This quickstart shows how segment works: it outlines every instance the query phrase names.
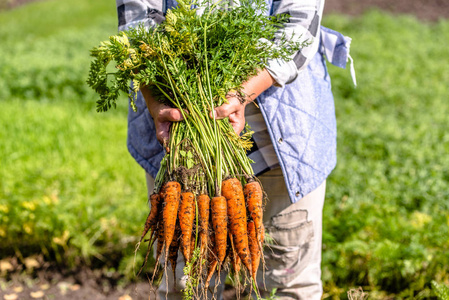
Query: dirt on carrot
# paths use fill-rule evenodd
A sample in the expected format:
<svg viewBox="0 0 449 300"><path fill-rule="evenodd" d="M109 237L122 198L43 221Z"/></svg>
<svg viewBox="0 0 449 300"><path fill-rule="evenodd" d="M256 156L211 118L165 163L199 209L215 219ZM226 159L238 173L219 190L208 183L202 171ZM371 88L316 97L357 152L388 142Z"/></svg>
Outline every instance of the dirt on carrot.
<svg viewBox="0 0 449 300"><path fill-rule="evenodd" d="M263 199L263 193L261 185L256 181L252 181L245 184L244 189L244 193L247 205L250 218L254 221L255 231L256 229L256 235L259 243L262 245L263 235L263 209L262 205Z"/></svg>
<svg viewBox="0 0 449 300"><path fill-rule="evenodd" d="M213 232L214 232L215 245L214 249L220 264L224 261L226 255L227 237L227 202L225 197L220 196L216 197L213 197L211 203L211 211Z"/></svg>
<svg viewBox="0 0 449 300"><path fill-rule="evenodd" d="M167 258L169 253L169 248L172 241L175 233L176 223L178 212L179 204L181 196L181 187L180 183L173 181L165 183L165 188L163 192L163 201L164 205L163 212L164 236L165 252Z"/></svg>
<svg viewBox="0 0 449 300"><path fill-rule="evenodd" d="M247 225L248 231L249 244L250 252L252 267L252 273L251 275L255 281L256 279L257 272L259 265L261 256L261 252L259 247L259 243L258 239L256 235L256 229L255 224L253 221L249 221Z"/></svg>
<svg viewBox="0 0 449 300"><path fill-rule="evenodd" d="M205 289L207 289L208 288L213 275L215 273L218 263L218 258L215 252L216 251L208 251L208 267L206 279L205 284ZM216 248L214 235L211 235L209 242L209 247L211 250Z"/></svg>
<svg viewBox="0 0 449 300"><path fill-rule="evenodd" d="M230 178L223 181L222 186L222 195L226 198L227 202L228 221L233 239L235 249L242 262L252 275L252 267L249 249L247 229L247 222L246 209L243 190L242 186L239 180L235 178Z"/></svg>
<svg viewBox="0 0 449 300"><path fill-rule="evenodd" d="M170 263L172 268L175 287L176 290L176 270L178 254L180 243L180 241L181 231L179 222L177 222L176 225L174 236L169 248L168 260Z"/></svg>
<svg viewBox="0 0 449 300"><path fill-rule="evenodd" d="M210 202L210 198L207 194L203 194L198 196L199 224L199 230L200 250L200 254L203 258L206 254L208 246L209 234L209 226Z"/></svg>
<svg viewBox="0 0 449 300"><path fill-rule="evenodd" d="M150 229L151 227L153 233L157 224L158 210L159 208L160 198L159 194L152 194L149 199L149 201L151 204L150 212L149 213L144 226L144 229L141 236L139 243L143 240L145 236Z"/></svg>
<svg viewBox="0 0 449 300"><path fill-rule="evenodd" d="M181 202L178 217L181 230L181 239L180 244L182 252L186 262L190 261L191 253L192 234L196 211L195 204L195 195L191 192L185 192L181 194Z"/></svg>

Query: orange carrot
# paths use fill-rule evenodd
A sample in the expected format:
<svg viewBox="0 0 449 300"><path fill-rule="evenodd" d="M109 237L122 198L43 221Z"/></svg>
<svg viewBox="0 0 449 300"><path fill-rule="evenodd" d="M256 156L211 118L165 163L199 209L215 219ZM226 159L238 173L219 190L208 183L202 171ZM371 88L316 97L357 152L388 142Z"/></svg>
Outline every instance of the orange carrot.
<svg viewBox="0 0 449 300"><path fill-rule="evenodd" d="M163 214L160 214L159 217L160 221L159 219L157 230L157 237L156 256L156 262L157 264L162 253L162 251L164 244L164 231Z"/></svg>
<svg viewBox="0 0 449 300"><path fill-rule="evenodd" d="M181 223L177 222L175 231L172 242L171 243L169 249L168 259L170 262L172 267L175 288L176 290L176 269L178 254L179 247L180 243L180 238L179 240L181 233L180 224Z"/></svg>
<svg viewBox="0 0 449 300"><path fill-rule="evenodd" d="M155 235L155 233L158 221L158 215L161 209L161 205L160 207L161 202L161 198L158 193L153 193L150 197L151 208L145 223L144 229L140 239L139 244L140 244L145 236L151 227L151 231L150 244L152 244L152 240Z"/></svg>
<svg viewBox="0 0 449 300"><path fill-rule="evenodd" d="M161 196L157 193L155 193L150 196L150 201L151 205L150 212L147 219L146 228L149 227L154 231L155 228L157 223L158 217L160 210Z"/></svg>
<svg viewBox="0 0 449 300"><path fill-rule="evenodd" d="M215 252L220 263L223 262L226 255L227 233L227 202L225 197L219 196L217 197L213 197L211 203L211 207L212 223L215 241Z"/></svg>
<svg viewBox="0 0 449 300"><path fill-rule="evenodd" d="M230 243L229 241L230 247L230 256L232 267L233 267L235 276L238 277L238 275L240 271L240 263L241 263L240 259L235 250L233 239L231 233L229 233L229 235Z"/></svg>
<svg viewBox="0 0 449 300"><path fill-rule="evenodd" d="M199 223L199 228L200 250L200 255L203 256L207 250L208 245L209 215L210 203L210 199L208 195L204 194L198 196Z"/></svg>
<svg viewBox="0 0 449 300"><path fill-rule="evenodd" d="M173 181L166 183L163 193L164 207L163 212L164 234L165 252L167 258L168 256L169 248L174 236L178 211L181 193L181 187L180 183Z"/></svg>
<svg viewBox="0 0 449 300"><path fill-rule="evenodd" d="M228 221L233 238L234 246L238 255L248 270L252 275L252 269L251 260L249 252L247 229L247 220L245 203L243 189L239 180L235 178L231 178L223 181L222 186L222 195L226 198L227 202Z"/></svg>
<svg viewBox="0 0 449 300"><path fill-rule="evenodd" d="M156 231L152 231L151 236L152 236L149 241L146 254L144 260L143 264L142 265L137 274L137 276L139 276L146 264L149 256L152 251L152 247L155 240L153 240L153 236L154 236ZM161 222L157 221L159 222L156 222L157 226L160 226ZM158 216L157 219L163 219ZM139 241L139 245L140 243L142 241Z"/></svg>
<svg viewBox="0 0 449 300"><path fill-rule="evenodd" d="M252 265L252 274L251 274L254 280L256 280L256 276L260 261L261 256L261 252L259 246L259 242L256 235L256 229L254 221L249 221L247 225L248 231L250 252Z"/></svg>
<svg viewBox="0 0 449 300"><path fill-rule="evenodd" d="M208 254L208 268L206 280L205 285L205 289L207 289L209 285L211 279L216 269L218 262L218 258L215 252L213 251L209 251ZM212 234L210 238L209 245L210 249L212 249L216 248L214 235Z"/></svg>
<svg viewBox="0 0 449 300"><path fill-rule="evenodd" d="M263 194L261 186L258 181L251 181L246 183L244 187L244 193L248 208L248 212L251 218L254 222L254 227L255 225L257 239L261 248L263 237L263 207L262 209Z"/></svg>
<svg viewBox="0 0 449 300"><path fill-rule="evenodd" d="M156 256L156 260L155 258L156 263L155 268L154 268L152 277L151 282L153 282L155 277L156 276L159 264L159 259L162 253L162 251L164 244L164 229L163 218L163 214L159 214L158 219L159 219L157 227L157 237ZM148 257L149 252L150 248L149 248L146 256L145 261L140 271L139 270L139 274L145 264Z"/></svg>
<svg viewBox="0 0 449 300"><path fill-rule="evenodd" d="M218 264L218 260L216 259L214 260L209 261L208 272L205 284L205 285L206 290L209 286L210 281L215 271Z"/></svg>
<svg viewBox="0 0 449 300"><path fill-rule="evenodd" d="M180 243L182 252L185 259L186 263L190 261L191 253L191 243L192 233L195 216L195 195L191 192L185 192L181 194L181 201L180 208L178 216L181 230L182 234Z"/></svg>
<svg viewBox="0 0 449 300"><path fill-rule="evenodd" d="M196 233L195 229L193 227L191 236L190 251L190 255L192 256L195 249L195 245Z"/></svg>
<svg viewBox="0 0 449 300"><path fill-rule="evenodd" d="M228 233L229 239L229 254L232 268L234 273L234 277L235 287L237 291L238 295L241 291L240 271L241 267L241 261L235 250L234 244L233 242L233 238L229 230L228 229L229 235ZM241 297L237 297L238 300Z"/></svg>

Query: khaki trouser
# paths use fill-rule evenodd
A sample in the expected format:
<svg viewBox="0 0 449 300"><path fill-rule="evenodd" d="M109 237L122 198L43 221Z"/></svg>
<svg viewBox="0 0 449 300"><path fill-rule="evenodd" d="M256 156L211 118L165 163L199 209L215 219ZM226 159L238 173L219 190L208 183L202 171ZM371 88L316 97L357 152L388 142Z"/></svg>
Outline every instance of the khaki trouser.
<svg viewBox="0 0 449 300"><path fill-rule="evenodd" d="M325 193L325 181L316 189L294 204L291 204L285 185L281 169L280 168L269 171L258 177L266 191L269 201L265 204L264 217L264 223L266 231L273 240L272 244L265 246L264 254L266 269L259 268L257 282L262 298L268 298L272 290L276 288L276 299L321 299L322 292L321 271L322 212ZM177 283L177 288L175 292L172 276L164 276L158 289L158 299L182 299L182 290L185 284L186 277L183 273L184 264L182 255L179 255L176 269ZM212 280L210 286L215 292L215 299L222 299L222 295L226 273L222 272L218 286L215 282L216 278ZM149 193L153 191L154 181L147 173L147 182ZM171 267L167 271L171 274Z"/></svg>

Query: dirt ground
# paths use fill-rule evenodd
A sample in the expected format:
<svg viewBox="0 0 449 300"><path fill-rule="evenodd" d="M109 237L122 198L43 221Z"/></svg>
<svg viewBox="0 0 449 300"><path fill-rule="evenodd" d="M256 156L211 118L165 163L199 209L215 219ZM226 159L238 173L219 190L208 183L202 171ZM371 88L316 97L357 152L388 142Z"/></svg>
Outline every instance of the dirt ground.
<svg viewBox="0 0 449 300"><path fill-rule="evenodd" d="M133 300L148 299L150 294L150 285L145 281L124 285L120 285L120 278L116 275L100 270L93 270L82 268L75 272L71 272L55 269L35 259L35 271L31 272L25 268L21 270L14 266L14 261L2 260L0 266L0 290L0 300L33 299L59 299L76 300L80 299L99 300ZM442 18L449 18L449 5L445 4L446 0L398 0L394 1L388 0L330 0L326 2L325 14L337 12L349 15L357 15L368 9L375 8L381 9L392 13L411 14L424 21L436 21ZM35 0L11 0L7 1L9 9ZM225 300L235 299L235 293L230 287L225 294ZM152 293L150 299L155 299Z"/></svg>
<svg viewBox="0 0 449 300"><path fill-rule="evenodd" d="M125 286L119 284L118 277L113 274L100 270L92 270L85 268L70 272L50 267L39 266L37 271L25 268L22 270L16 270L12 272L0 279L0 300L45 299L64 299L71 300L80 299L105 300L109 299L122 300L145 300L149 299L150 289L149 284L143 281L138 283L129 284Z"/></svg>
<svg viewBox="0 0 449 300"><path fill-rule="evenodd" d="M351 15L357 15L369 9L375 8L397 14L405 14L414 15L420 19L426 21L436 21L443 18L449 18L449 6L447 0L398 0L394 1L388 0L327 0L325 7L325 14L336 12Z"/></svg>
<svg viewBox="0 0 449 300"><path fill-rule="evenodd" d="M43 260L42 256L24 258L24 263L20 264L16 258L0 260L0 300L29 300L38 299L45 300L53 299L57 300L61 299L70 300L141 300L156 299L155 291L146 279L142 279L137 282L122 284L123 280L118 273L102 269L93 270L82 266L75 270L62 270L51 264ZM236 299L236 293L232 286L226 285L223 298L227 300Z"/></svg>

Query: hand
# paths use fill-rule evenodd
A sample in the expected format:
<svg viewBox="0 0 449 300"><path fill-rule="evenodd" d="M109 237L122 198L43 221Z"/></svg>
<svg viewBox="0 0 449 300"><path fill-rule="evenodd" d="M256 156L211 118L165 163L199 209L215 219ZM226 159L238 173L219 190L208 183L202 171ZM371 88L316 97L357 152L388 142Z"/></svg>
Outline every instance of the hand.
<svg viewBox="0 0 449 300"><path fill-rule="evenodd" d="M229 120L236 134L239 135L245 126L245 107L250 102L244 101L246 102L241 103L236 93L230 93L226 96L228 101L229 102L215 108L214 112L216 119L223 119L229 116Z"/></svg>
<svg viewBox="0 0 449 300"><path fill-rule="evenodd" d="M242 104L236 92L227 94L228 102L214 109L214 113L217 119L223 119L229 116L229 120L238 136L245 127L245 118L244 114L246 105L254 100L264 91L273 85L275 82L266 69L260 71L257 75L251 78L243 84L243 88L242 92L245 97L244 101ZM213 117L212 113L210 117Z"/></svg>
<svg viewBox="0 0 449 300"><path fill-rule="evenodd" d="M183 121L183 116L180 110L175 108L172 108L154 99L148 89L142 86L141 90L148 108L149 112L152 117L155 124L156 136L159 142L163 145L168 142L170 126L172 122Z"/></svg>

